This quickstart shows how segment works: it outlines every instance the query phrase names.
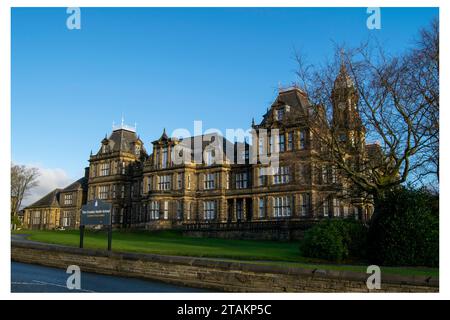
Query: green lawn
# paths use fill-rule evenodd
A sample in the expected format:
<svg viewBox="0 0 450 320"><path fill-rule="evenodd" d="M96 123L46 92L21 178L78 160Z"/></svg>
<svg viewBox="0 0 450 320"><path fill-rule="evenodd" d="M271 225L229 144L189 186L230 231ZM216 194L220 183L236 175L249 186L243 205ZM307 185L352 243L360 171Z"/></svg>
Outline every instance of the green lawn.
<svg viewBox="0 0 450 320"><path fill-rule="evenodd" d="M204 238L184 237L180 233L172 231L146 232L128 232L114 231L112 247L114 251L149 253L159 254L219 258L223 260L244 261L249 261L260 264L281 265L297 267L318 268L332 270L345 270L362 272L366 271L367 264L354 265L323 263L300 256L299 242L262 241L258 240L235 240L212 238ZM15 233L28 235L28 240L72 246L79 246L79 231L48 231L24 230ZM428 268L383 267L382 271L393 274L438 276L438 269ZM86 231L84 242L84 248L106 249L107 244L107 235L103 232Z"/></svg>

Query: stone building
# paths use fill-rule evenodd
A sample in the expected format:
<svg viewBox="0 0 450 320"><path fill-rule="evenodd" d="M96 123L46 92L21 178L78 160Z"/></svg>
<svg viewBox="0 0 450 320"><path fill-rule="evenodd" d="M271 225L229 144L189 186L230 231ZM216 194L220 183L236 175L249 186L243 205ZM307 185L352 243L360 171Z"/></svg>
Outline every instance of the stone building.
<svg viewBox="0 0 450 320"><path fill-rule="evenodd" d="M80 214L79 214L81 207L86 201L87 181L88 169L86 169L86 176L74 182L65 188L53 190L48 194L34 203L26 207L24 210L23 227L30 229L35 229L78 228L80 221Z"/></svg>
<svg viewBox="0 0 450 320"><path fill-rule="evenodd" d="M132 128L123 124L113 128L111 135L103 139L97 154L90 154L87 187L87 200L100 199L113 204L112 222L115 227L147 229L180 228L198 225L208 228L220 224L233 225L235 229L244 226L285 221L293 222L312 221L327 217L352 217L363 220L369 219L372 211L372 205L351 183L342 176L332 162L321 157L323 149L315 127L321 125L310 120L311 108L317 108L319 113L325 111L311 105L305 93L297 87L281 90L259 124L252 122L252 143L230 141L216 133L184 138L169 137L164 130L160 138L152 142L152 154L147 154L143 142ZM357 108L358 97L353 83L343 66L336 80L331 98L334 106L332 128L324 127L323 131L334 130L356 165L375 152L378 146L366 145L365 133ZM61 196L66 196L65 189L42 198L55 205L55 212L47 222L47 228L59 226L67 211L61 203ZM274 154L278 155L275 168L263 159ZM28 208L29 216L39 209L38 202ZM79 221L78 211L73 221Z"/></svg>

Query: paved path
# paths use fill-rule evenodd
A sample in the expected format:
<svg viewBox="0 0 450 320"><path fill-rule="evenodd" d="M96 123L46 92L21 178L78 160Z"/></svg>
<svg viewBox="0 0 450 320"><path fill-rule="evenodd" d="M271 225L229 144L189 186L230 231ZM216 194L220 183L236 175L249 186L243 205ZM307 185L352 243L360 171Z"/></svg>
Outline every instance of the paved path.
<svg viewBox="0 0 450 320"><path fill-rule="evenodd" d="M11 292L205 292L206 290L185 287L173 285L155 281L149 281L131 278L112 276L83 272L81 269L81 290L69 290L65 284L70 274L66 274L65 270L49 267L15 262L11 262Z"/></svg>

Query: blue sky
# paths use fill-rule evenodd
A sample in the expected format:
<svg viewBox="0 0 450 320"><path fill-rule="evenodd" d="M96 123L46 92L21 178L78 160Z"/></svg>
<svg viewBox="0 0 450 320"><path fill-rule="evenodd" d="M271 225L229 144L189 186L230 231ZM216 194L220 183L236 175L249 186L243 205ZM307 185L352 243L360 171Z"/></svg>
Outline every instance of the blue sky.
<svg viewBox="0 0 450 320"><path fill-rule="evenodd" d="M66 8L14 8L12 12L12 161L23 164L35 164L57 176L62 173L64 179L52 183L57 184L82 176L91 150L96 152L103 137L111 131L112 122L120 123L122 113L129 124L137 122L139 135L149 150L152 141L158 138L165 126L169 133L178 128L186 128L193 131L193 120L202 120L204 128L248 128L253 116L257 122L276 96L278 84L287 85L295 81L293 53L295 48L303 50L311 62L316 63L332 57L333 43L356 45L369 37L376 36L389 52L397 53L411 46L419 28L426 26L438 15L438 8L382 8L381 13L382 30L370 30L366 28L367 8L113 8L81 8L81 30L66 29Z"/></svg>

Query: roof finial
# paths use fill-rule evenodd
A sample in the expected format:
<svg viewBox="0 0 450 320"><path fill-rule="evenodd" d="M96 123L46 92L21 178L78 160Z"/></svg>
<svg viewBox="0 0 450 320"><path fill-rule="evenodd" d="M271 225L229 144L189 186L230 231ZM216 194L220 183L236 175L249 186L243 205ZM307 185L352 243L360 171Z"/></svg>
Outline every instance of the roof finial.
<svg viewBox="0 0 450 320"><path fill-rule="evenodd" d="M341 48L340 51L340 72L346 72L345 59L345 52L344 48Z"/></svg>
<svg viewBox="0 0 450 320"><path fill-rule="evenodd" d="M122 112L121 123L122 129L124 125L124 116Z"/></svg>
<svg viewBox="0 0 450 320"><path fill-rule="evenodd" d="M256 126L255 125L255 121L253 116L252 118L252 127Z"/></svg>
<svg viewBox="0 0 450 320"><path fill-rule="evenodd" d="M112 130L114 131L115 126L115 122L113 119L112 126Z"/></svg>

